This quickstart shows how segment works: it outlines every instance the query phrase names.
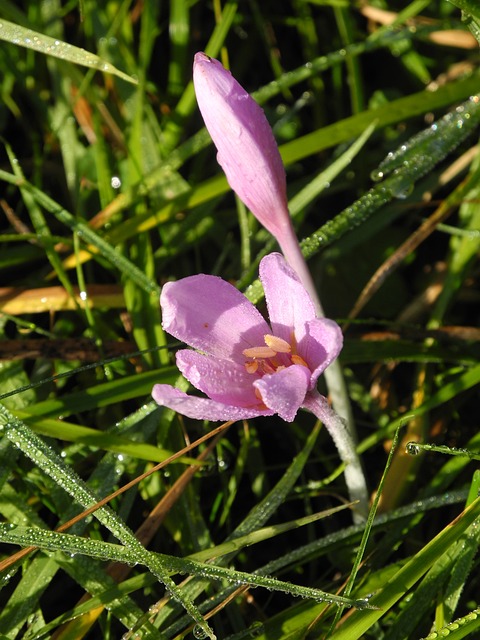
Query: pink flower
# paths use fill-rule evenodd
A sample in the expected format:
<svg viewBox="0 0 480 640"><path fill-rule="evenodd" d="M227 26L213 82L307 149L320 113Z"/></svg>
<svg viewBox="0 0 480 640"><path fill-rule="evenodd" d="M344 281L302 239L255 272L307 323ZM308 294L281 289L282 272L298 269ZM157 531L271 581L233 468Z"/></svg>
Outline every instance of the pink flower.
<svg viewBox="0 0 480 640"><path fill-rule="evenodd" d="M285 234L291 235L293 231L287 203L285 169L273 133L262 109L225 68L219 62L203 53L197 53L194 60L193 79L198 105L208 131L218 151L217 159L224 171L231 187L262 224L280 243Z"/></svg>
<svg viewBox="0 0 480 640"><path fill-rule="evenodd" d="M190 396L168 385L160 384L154 386L152 393L155 402L194 419L221 420L237 420L278 413L285 421L293 421L299 408L312 401L318 378L340 352L343 340L341 330L335 322L324 318L317 318L313 302L294 271L279 253L271 253L260 262L260 277L264 289L270 321L270 326L257 309L232 285L216 276L197 275L164 285L160 299L164 330L195 349L180 350L176 355L177 366L188 381L209 398Z"/></svg>

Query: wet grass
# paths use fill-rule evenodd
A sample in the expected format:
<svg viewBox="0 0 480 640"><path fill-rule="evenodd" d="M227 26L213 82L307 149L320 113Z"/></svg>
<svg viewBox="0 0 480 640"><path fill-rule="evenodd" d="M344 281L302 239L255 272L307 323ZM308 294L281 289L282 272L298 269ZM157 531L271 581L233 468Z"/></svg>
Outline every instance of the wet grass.
<svg viewBox="0 0 480 640"><path fill-rule="evenodd" d="M5 2L0 9L1 134L0 443L0 638L174 638L215 636L221 639L422 638L460 617L451 639L478 634L478 496L479 271L480 247L478 125L479 60L475 3L421 2L355 7L346 2L135 2ZM221 60L262 105L275 132L286 167L291 212L325 310L344 327L345 345L341 359L353 408L361 455L372 497L382 490L368 525L353 526L349 509L340 509L347 495L337 454L326 432L305 412L290 425L275 417L223 426L196 422L155 406L149 397L153 384L163 382L187 389L173 362L178 343L163 333L157 295L165 282L197 273L217 274L235 284L262 308L262 293L256 281L259 259L277 246L230 192L197 109L191 78L193 54L200 49Z"/></svg>

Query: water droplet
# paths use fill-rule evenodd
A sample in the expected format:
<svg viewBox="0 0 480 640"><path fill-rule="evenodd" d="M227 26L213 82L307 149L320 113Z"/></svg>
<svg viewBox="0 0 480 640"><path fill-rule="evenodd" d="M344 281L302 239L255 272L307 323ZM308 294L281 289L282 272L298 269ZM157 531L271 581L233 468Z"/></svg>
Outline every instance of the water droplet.
<svg viewBox="0 0 480 640"><path fill-rule="evenodd" d="M402 188L397 189L393 188L391 192L393 196L394 197L398 199L404 199L406 198L412 193L413 189L413 184L411 184L407 186Z"/></svg>
<svg viewBox="0 0 480 640"><path fill-rule="evenodd" d="M375 170L371 172L370 177L373 180L371 181L377 182L381 181L384 177L384 175L383 171L379 170Z"/></svg>
<svg viewBox="0 0 480 640"><path fill-rule="evenodd" d="M207 633L198 625L195 625L192 632L193 635L196 640L203 640L208 637Z"/></svg>
<svg viewBox="0 0 480 640"><path fill-rule="evenodd" d="M408 442L406 446L406 453L413 456L419 455L420 451L420 448L417 443L412 442Z"/></svg>
<svg viewBox="0 0 480 640"><path fill-rule="evenodd" d="M249 628L249 637L254 638L258 636L262 631L264 626L262 622L259 621L255 621L257 622L252 623Z"/></svg>

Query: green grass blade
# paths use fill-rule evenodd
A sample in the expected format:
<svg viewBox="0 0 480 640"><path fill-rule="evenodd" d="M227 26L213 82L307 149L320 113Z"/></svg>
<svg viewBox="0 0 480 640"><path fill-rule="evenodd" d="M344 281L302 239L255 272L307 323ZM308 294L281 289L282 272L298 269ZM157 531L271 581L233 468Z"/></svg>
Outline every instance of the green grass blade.
<svg viewBox="0 0 480 640"><path fill-rule="evenodd" d="M106 61L94 54L60 40L56 39L14 23L1 19L0 24L0 39L15 45L24 47L37 52L79 65L85 66L91 69L114 75L129 83L136 84L137 80L121 71Z"/></svg>
<svg viewBox="0 0 480 640"><path fill-rule="evenodd" d="M96 505L97 498L71 468L65 465L64 461L23 423L0 405L0 421L5 435L10 440L41 469L86 509ZM215 638L213 633L191 600L176 585L169 576L167 571L160 561L145 550L119 516L108 507L101 507L95 511L95 517L110 530L113 535L129 548L135 561L146 565L168 590L182 605L189 614L205 633L207 637Z"/></svg>
<svg viewBox="0 0 480 640"><path fill-rule="evenodd" d="M379 593L369 599L369 604L379 609L362 612L353 613L331 635L332 640L355 640L362 637L379 619L389 611L400 598L407 594L409 590L451 546L455 544L458 539L466 530L480 515L480 497L473 504L457 517L453 523L442 531L428 543L403 567L384 585L380 589Z"/></svg>

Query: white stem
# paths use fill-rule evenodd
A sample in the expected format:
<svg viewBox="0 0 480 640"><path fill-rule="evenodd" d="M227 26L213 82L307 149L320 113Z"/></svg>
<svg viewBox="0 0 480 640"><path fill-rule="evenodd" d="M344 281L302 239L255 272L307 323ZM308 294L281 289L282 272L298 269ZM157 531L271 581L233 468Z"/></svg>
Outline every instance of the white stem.
<svg viewBox="0 0 480 640"><path fill-rule="evenodd" d="M365 478L362 468L360 459L355 448L354 442L343 419L330 407L327 400L315 389L308 393L302 406L313 414L325 425L337 448L340 457L345 466L345 479L350 499L359 501L353 512L353 518L356 523L364 522L368 514L369 504L369 496Z"/></svg>

